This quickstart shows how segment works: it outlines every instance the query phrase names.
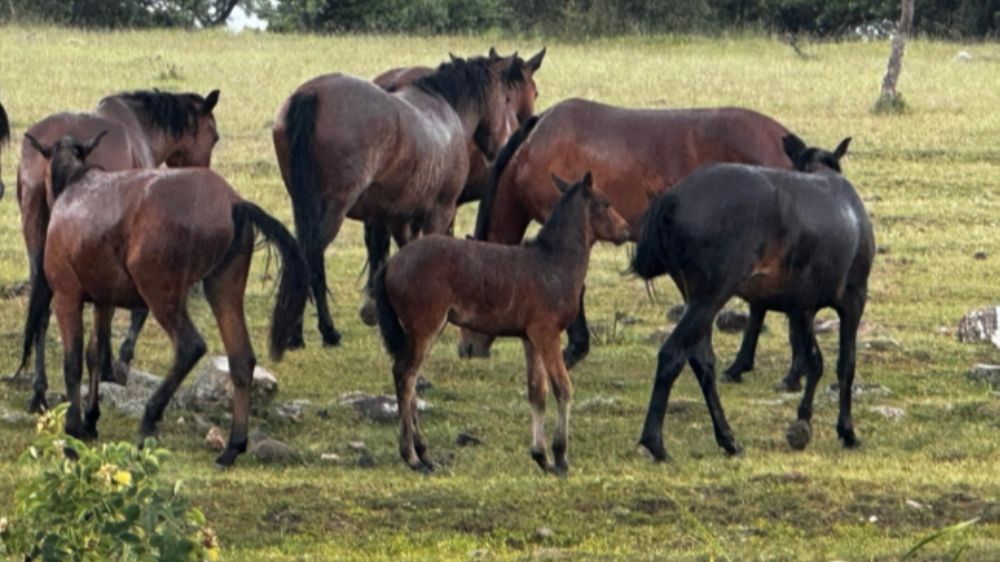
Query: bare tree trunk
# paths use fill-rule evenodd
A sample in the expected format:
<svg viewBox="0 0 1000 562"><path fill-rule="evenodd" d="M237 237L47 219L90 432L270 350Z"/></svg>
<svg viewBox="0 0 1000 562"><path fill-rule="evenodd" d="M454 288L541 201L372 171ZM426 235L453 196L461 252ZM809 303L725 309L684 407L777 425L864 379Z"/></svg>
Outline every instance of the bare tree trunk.
<svg viewBox="0 0 1000 562"><path fill-rule="evenodd" d="M881 95L881 100L895 100L899 95L896 89L898 78L901 71L902 59L904 54L906 37L911 34L914 8L914 0L902 0L902 11L897 30L892 39L890 56L888 61L887 70L882 82Z"/></svg>
<svg viewBox="0 0 1000 562"><path fill-rule="evenodd" d="M217 0L212 14L204 17L199 16L199 20L204 27L214 27L224 24L239 3L239 0Z"/></svg>

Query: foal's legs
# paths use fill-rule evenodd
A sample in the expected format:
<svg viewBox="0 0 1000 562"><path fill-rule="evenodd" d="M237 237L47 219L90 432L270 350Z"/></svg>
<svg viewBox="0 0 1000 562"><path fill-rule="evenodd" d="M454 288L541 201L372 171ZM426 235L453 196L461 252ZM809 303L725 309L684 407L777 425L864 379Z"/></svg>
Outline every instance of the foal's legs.
<svg viewBox="0 0 1000 562"><path fill-rule="evenodd" d="M738 354L734 361L724 372L721 380L725 382L742 383L742 373L752 371L754 367L756 349L766 313L766 308L758 303L750 303L750 316L744 332L742 342Z"/></svg>
<svg viewBox="0 0 1000 562"><path fill-rule="evenodd" d="M709 333L696 344L689 358L689 362L701 387L713 424L714 431L717 443L731 456L741 453L742 449L736 441L732 431L726 419L715 385L715 356L711 342L711 327L709 327Z"/></svg>
<svg viewBox="0 0 1000 562"><path fill-rule="evenodd" d="M563 357L566 368L571 369L589 354L589 347L590 335L585 313L584 303L585 301L585 285L581 290L578 315L567 328L566 331L568 338L567 346L563 351Z"/></svg>
<svg viewBox="0 0 1000 562"><path fill-rule="evenodd" d="M67 434L79 439L85 439L89 437L85 431L81 415L81 401L80 386L83 364L83 329L82 312L83 302L78 296L56 295L53 302L59 325L64 353L64 374L67 400L69 405L66 415L64 428Z"/></svg>
<svg viewBox="0 0 1000 562"><path fill-rule="evenodd" d="M390 250L390 234L388 226L382 222L370 221L364 223L364 235L368 258L368 278L365 291L364 301L359 312L362 322L369 326L377 326L377 313L373 295L374 279L379 270L385 262Z"/></svg>
<svg viewBox="0 0 1000 562"><path fill-rule="evenodd" d="M528 397L532 412L532 442L530 450L531 457L546 472L552 471L553 467L549 462L546 451L547 447L547 441L545 433L545 409L548 390L548 379L545 362L536 344L526 337L522 341L525 356Z"/></svg>
<svg viewBox="0 0 1000 562"><path fill-rule="evenodd" d="M96 341L96 355L93 360L94 364L90 365L91 360L88 356L89 379L89 402L84 419L84 433L89 438L96 438L98 434L96 427L100 417L99 396L99 386L101 381L108 380L104 377L112 372L112 361L110 340L111 332L111 324L114 311L114 307L99 307L95 305L94 310L94 335L91 342Z"/></svg>
<svg viewBox="0 0 1000 562"><path fill-rule="evenodd" d="M119 359L125 366L129 366L134 356L135 347L138 336L141 331L148 316L149 312L149 308L136 308L131 311L130 318L130 327L125 339L122 342L119 351Z"/></svg>
<svg viewBox="0 0 1000 562"><path fill-rule="evenodd" d="M418 415L416 405L416 381L418 372L428 350L436 337L438 330L416 332L408 331L408 349L404 357L393 363L393 372L401 431L400 432L399 451L401 456L411 469L422 472L431 472L435 468L427 453L427 445L418 425Z"/></svg>
<svg viewBox="0 0 1000 562"><path fill-rule="evenodd" d="M226 467L231 466L239 455L246 451L248 443L248 425L250 412L251 388L256 360L246 325L244 309L244 295L252 253L252 238L248 238L248 244L245 252L234 255L204 280L205 293L217 322L227 355L234 392L232 411L232 422L228 446L216 460L218 466Z"/></svg>
<svg viewBox="0 0 1000 562"><path fill-rule="evenodd" d="M864 311L866 296L866 288L849 292L837 310L840 317L840 336L837 369L840 398L840 408L837 425L837 433L846 448L854 448L861 444L855 433L851 414L853 385L856 362L856 339L861 317Z"/></svg>
<svg viewBox="0 0 1000 562"><path fill-rule="evenodd" d="M555 473L564 476L568 474L569 468L567 457L569 434L569 420L573 388L571 380L559 348L560 339L558 331L547 338L538 338L539 345L545 345L538 349L544 361L547 375L557 402L558 412L552 446L555 464L553 469Z"/></svg>
<svg viewBox="0 0 1000 562"><path fill-rule="evenodd" d="M800 450L805 448L811 439L811 426L812 410L816 388L822 375L822 355L815 337L813 324L816 311L795 310L788 312L790 337L792 341L796 356L801 357L806 373L806 385L802 400L798 408L797 419L789 428L786 435L789 444L793 449Z"/></svg>
<svg viewBox="0 0 1000 562"><path fill-rule="evenodd" d="M684 315L671 335L660 349L652 394L639 443L647 449L657 461L665 461L669 456L663 444L662 427L672 386L700 340L710 332L713 319L725 301L691 300L688 304Z"/></svg>

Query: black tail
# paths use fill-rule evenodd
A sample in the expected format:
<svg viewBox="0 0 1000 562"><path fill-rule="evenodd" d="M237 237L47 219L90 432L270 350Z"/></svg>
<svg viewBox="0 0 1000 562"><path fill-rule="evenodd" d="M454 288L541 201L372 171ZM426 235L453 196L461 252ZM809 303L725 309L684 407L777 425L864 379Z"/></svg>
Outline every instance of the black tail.
<svg viewBox="0 0 1000 562"><path fill-rule="evenodd" d="M288 145L289 179L288 190L291 196L297 238L308 264L313 294L318 299L325 295L327 288L321 243L320 224L323 216L325 204L320 194L319 173L316 160L312 153L317 109L317 98L315 94L296 93L292 97L285 116L285 132Z"/></svg>
<svg viewBox="0 0 1000 562"><path fill-rule="evenodd" d="M53 292L40 265L34 273L31 283L28 313L24 329L24 337L21 362L16 372L20 373L25 368L30 357L34 343L50 314L50 304L53 296ZM38 349L36 353L44 353L44 349Z"/></svg>
<svg viewBox="0 0 1000 562"><path fill-rule="evenodd" d="M11 131L10 130L9 120L6 112L2 104L0 104L0 144L5 143L10 140Z"/></svg>
<svg viewBox="0 0 1000 562"><path fill-rule="evenodd" d="M386 286L386 274L388 263L376 273L374 288L380 331L388 351L395 361L400 361L407 352L408 347L406 334L400 322L396 311L390 300Z"/></svg>
<svg viewBox="0 0 1000 562"><path fill-rule="evenodd" d="M672 253L675 249L671 244L674 216L677 204L676 198L672 194L668 193L654 200L644 216L641 224L638 242L631 260L630 269L642 279L651 279L674 269L675 259Z"/></svg>
<svg viewBox="0 0 1000 562"><path fill-rule="evenodd" d="M486 240L489 232L490 220L498 186L502 174L519 147L524 142L539 120L541 116L532 116L512 135L498 154L491 168L486 190L479 206L474 234L474 238L478 240Z"/></svg>
<svg viewBox="0 0 1000 562"><path fill-rule="evenodd" d="M281 222L269 215L255 204L244 201L233 205L234 237L234 245L242 241L244 229L249 223L271 243L277 247L282 258L282 265L278 293L271 319L269 352L272 359L279 360L290 345L291 339L296 327L301 322L309 292L309 270L300 248L292 235Z"/></svg>

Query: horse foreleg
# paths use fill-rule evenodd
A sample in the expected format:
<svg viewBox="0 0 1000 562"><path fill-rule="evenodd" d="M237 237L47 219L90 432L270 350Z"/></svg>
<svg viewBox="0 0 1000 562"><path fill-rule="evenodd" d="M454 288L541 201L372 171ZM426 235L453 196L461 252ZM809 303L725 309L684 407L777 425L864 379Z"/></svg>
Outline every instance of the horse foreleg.
<svg viewBox="0 0 1000 562"><path fill-rule="evenodd" d="M377 313L373 296L374 278L380 268L384 265L390 250L390 239L389 228L384 223L374 222L366 222L364 226L365 243L368 256L368 279L366 285L364 301L359 312L362 321L369 326L377 325Z"/></svg>
<svg viewBox="0 0 1000 562"><path fill-rule="evenodd" d="M547 441L545 433L545 411L548 388L548 380L544 360L539 351L538 344L527 338L522 339L525 354L528 396L532 411L532 444L530 450L531 456L543 471L549 472L553 471L553 467L549 462L546 451L547 447Z"/></svg>
<svg viewBox="0 0 1000 562"><path fill-rule="evenodd" d="M581 290L578 315L568 327L566 331L568 336L568 342L566 347L563 351L563 357L566 368L571 369L580 361L586 357L589 352L590 333L585 314L584 301L585 303L585 285Z"/></svg>
<svg viewBox="0 0 1000 562"><path fill-rule="evenodd" d="M758 303L750 303L750 316L743 335L741 346L734 361L724 372L721 380L725 382L742 383L742 373L754 370L756 349L766 313L766 308Z"/></svg>
<svg viewBox="0 0 1000 562"><path fill-rule="evenodd" d="M557 332L553 337L549 338L541 352L545 365L545 369L556 399L558 411L552 446L554 458L554 472L561 476L567 476L569 469L567 457L569 438L569 421L573 390L573 386L562 355L559 350L559 336Z"/></svg>
<svg viewBox="0 0 1000 562"><path fill-rule="evenodd" d="M58 321L63 345L64 357L64 374L67 400L69 405L66 415L64 428L67 434L79 439L87 438L81 415L81 398L80 387L83 365L83 329L82 312L83 304L82 299L63 295L57 295L54 300L54 306Z"/></svg>
<svg viewBox="0 0 1000 562"><path fill-rule="evenodd" d="M134 357L135 347L138 337L148 316L149 312L148 308L136 308L131 311L130 316L130 325L126 337L122 342L119 351L119 360L126 368L126 373Z"/></svg>
<svg viewBox="0 0 1000 562"><path fill-rule="evenodd" d="M790 311L789 318L790 338L793 344L793 352L799 359L793 363L802 362L806 373L806 386L797 413L797 420L789 428L786 435L789 444L793 449L802 450L808 445L812 435L811 424L815 391L822 374L822 355L815 337L813 324L815 311Z"/></svg>
<svg viewBox="0 0 1000 562"><path fill-rule="evenodd" d="M689 361L701 388L711 417L716 440L719 446L723 448L729 456L733 456L741 453L742 449L735 439L732 430L727 422L715 384L715 356L711 342L711 329L695 346L693 352L690 356Z"/></svg>

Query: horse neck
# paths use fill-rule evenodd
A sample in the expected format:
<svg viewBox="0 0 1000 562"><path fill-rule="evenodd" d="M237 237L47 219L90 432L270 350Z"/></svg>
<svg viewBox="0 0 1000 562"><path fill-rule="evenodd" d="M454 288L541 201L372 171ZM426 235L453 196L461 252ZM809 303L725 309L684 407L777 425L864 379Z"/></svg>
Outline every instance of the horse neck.
<svg viewBox="0 0 1000 562"><path fill-rule="evenodd" d="M560 268L586 270L593 241L590 231L590 221L587 212L587 202L580 194L562 199L538 233L535 244Z"/></svg>
<svg viewBox="0 0 1000 562"><path fill-rule="evenodd" d="M473 144L473 137L481 120L480 111L473 103L460 104L460 107L455 107L440 94L427 91L414 85L409 85L399 91L400 95L412 103L420 112L433 114L443 118L449 115L456 115L462 126L463 134L467 144Z"/></svg>
<svg viewBox="0 0 1000 562"><path fill-rule="evenodd" d="M75 161L72 163L53 168L51 186L53 200L58 199L66 190L70 186L84 176L94 166L87 166L81 162Z"/></svg>
<svg viewBox="0 0 1000 562"><path fill-rule="evenodd" d="M98 106L96 113L105 118L118 122L124 126L133 142L134 150L140 151L138 158L145 165L151 167L157 167L166 161L169 156L176 150L179 139L175 139L170 133L157 126L148 123L137 116L131 105L118 97L112 96L102 100Z"/></svg>

